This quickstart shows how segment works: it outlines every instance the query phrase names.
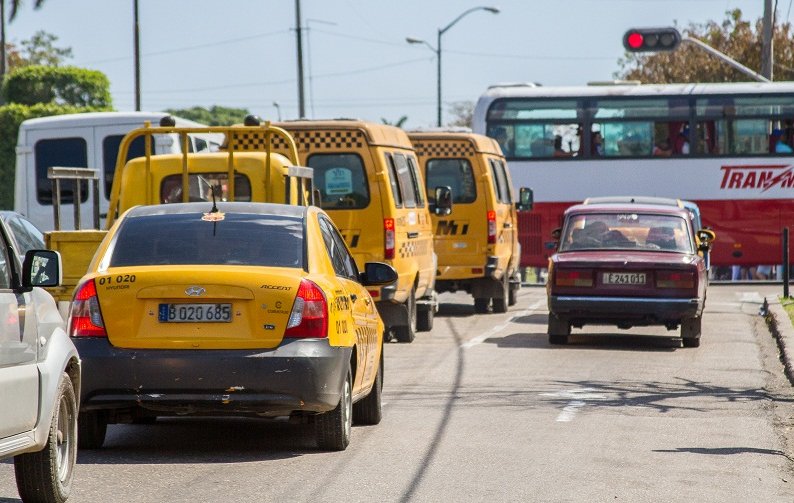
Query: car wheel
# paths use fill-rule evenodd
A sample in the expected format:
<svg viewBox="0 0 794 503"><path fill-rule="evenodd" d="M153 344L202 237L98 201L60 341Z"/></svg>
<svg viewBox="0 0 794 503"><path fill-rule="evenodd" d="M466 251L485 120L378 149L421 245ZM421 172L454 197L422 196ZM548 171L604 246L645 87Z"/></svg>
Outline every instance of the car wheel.
<svg viewBox="0 0 794 503"><path fill-rule="evenodd" d="M480 314L484 313L488 313L490 301L490 298L474 298L474 312Z"/></svg>
<svg viewBox="0 0 794 503"><path fill-rule="evenodd" d="M496 297L493 298L493 313L504 313L508 311L509 293L510 290L509 285L509 279L507 274L504 274L502 278L501 283L502 296L498 298Z"/></svg>
<svg viewBox="0 0 794 503"><path fill-rule="evenodd" d="M434 321L434 310L430 307L426 309L417 310L417 331L424 332L431 331L433 327Z"/></svg>
<svg viewBox="0 0 794 503"><path fill-rule="evenodd" d="M20 498L25 501L65 502L70 494L77 449L77 418L78 414L76 397L72 382L68 374L64 373L61 378L48 436L47 442L41 451L19 455L14 458L15 475Z"/></svg>
<svg viewBox="0 0 794 503"><path fill-rule="evenodd" d="M548 329L549 343L556 345L564 345L568 343L568 338L571 331L571 325L567 320L561 319L550 313L548 317Z"/></svg>
<svg viewBox="0 0 794 503"><path fill-rule="evenodd" d="M107 419L104 411L90 411L79 414L78 423L78 445L80 449L98 449L102 447L105 439L107 427Z"/></svg>
<svg viewBox="0 0 794 503"><path fill-rule="evenodd" d="M406 304L407 312L407 325L399 326L395 327L395 331L396 337L399 342L410 343L414 341L417 328L417 314L415 294L415 287L412 287Z"/></svg>
<svg viewBox="0 0 794 503"><path fill-rule="evenodd" d="M356 424L369 425L374 425L379 424L382 418L382 405L383 367L383 350L381 350L381 356L377 374L370 393L363 399L353 405L353 419Z"/></svg>
<svg viewBox="0 0 794 503"><path fill-rule="evenodd" d="M688 318L681 321L681 334L683 346L687 348L695 348L700 346L700 341L702 318Z"/></svg>
<svg viewBox="0 0 794 503"><path fill-rule="evenodd" d="M315 416L315 432L317 444L319 448L325 450L340 451L344 451L349 444L351 434L353 406L352 401L352 381L351 372L349 368L345 379L339 404L331 411Z"/></svg>
<svg viewBox="0 0 794 503"><path fill-rule="evenodd" d="M509 288L508 299L508 304L509 306L513 306L517 304L517 298L518 292L520 288L520 283L518 284Z"/></svg>

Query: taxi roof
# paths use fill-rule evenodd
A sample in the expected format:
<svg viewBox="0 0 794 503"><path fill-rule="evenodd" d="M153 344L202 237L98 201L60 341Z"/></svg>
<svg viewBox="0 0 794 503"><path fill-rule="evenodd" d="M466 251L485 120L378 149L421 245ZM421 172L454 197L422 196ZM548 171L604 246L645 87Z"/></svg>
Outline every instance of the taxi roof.
<svg viewBox="0 0 794 503"><path fill-rule="evenodd" d="M497 142L492 138L479 134L471 132L451 131L435 130L433 131L409 131L408 136L412 142L431 141L467 141L472 144L475 151L479 153L485 153L499 156L503 156Z"/></svg>
<svg viewBox="0 0 794 503"><path fill-rule="evenodd" d="M217 207L219 211L226 213L243 213L292 217L296 219L303 219L307 213L309 207L283 204L250 202L218 202ZM129 210L128 215L132 217L176 214L205 213L210 211L212 207L212 202L201 201L203 202L175 203L137 206Z"/></svg>
<svg viewBox="0 0 794 503"><path fill-rule="evenodd" d="M291 131L300 130L310 131L325 130L358 130L365 135L368 145L373 146L393 146L412 149L412 145L406 133L398 127L355 119L332 119L328 120L301 120L278 122L272 125Z"/></svg>

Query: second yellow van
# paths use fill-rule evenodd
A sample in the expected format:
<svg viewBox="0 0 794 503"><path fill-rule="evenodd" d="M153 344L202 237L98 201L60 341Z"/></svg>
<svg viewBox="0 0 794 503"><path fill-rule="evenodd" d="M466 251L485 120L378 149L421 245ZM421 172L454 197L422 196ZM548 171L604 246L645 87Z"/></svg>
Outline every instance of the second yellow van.
<svg viewBox="0 0 794 503"><path fill-rule="evenodd" d="M520 246L518 241L517 210L531 209L532 192L528 189L520 189L520 200L516 200L506 161L496 141L486 136L465 132L425 131L408 133L417 152L429 194L433 194L438 186L451 188L453 207L450 214L432 214L435 247L438 258L436 288L437 292L464 290L474 297L475 312L506 312L509 305L515 304L520 284Z"/></svg>

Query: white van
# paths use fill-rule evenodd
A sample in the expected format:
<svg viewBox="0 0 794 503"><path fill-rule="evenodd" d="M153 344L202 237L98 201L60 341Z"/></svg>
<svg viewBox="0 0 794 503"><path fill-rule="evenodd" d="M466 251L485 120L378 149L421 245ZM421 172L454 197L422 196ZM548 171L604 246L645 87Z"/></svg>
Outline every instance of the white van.
<svg viewBox="0 0 794 503"><path fill-rule="evenodd" d="M168 115L164 112L98 112L53 116L26 120L20 126L16 151L17 156L15 178L14 209L25 216L43 231L54 230L52 182L47 177L48 167L88 167L99 171L99 183L100 213L104 220L109 203L109 198L120 142L127 132L144 126L145 121L150 121L152 126L157 126L162 118ZM74 228L72 205L73 182L64 181L61 188L61 201L66 205L61 213L61 229ZM218 149L223 139L223 135L211 134L190 135L189 149L193 152ZM81 228L91 228L93 224L93 201L90 188L86 182L81 182ZM181 152L179 139L174 135L157 138L155 144L155 154ZM144 155L144 141L142 137L132 143L127 159ZM175 117L176 126L201 127L205 125Z"/></svg>

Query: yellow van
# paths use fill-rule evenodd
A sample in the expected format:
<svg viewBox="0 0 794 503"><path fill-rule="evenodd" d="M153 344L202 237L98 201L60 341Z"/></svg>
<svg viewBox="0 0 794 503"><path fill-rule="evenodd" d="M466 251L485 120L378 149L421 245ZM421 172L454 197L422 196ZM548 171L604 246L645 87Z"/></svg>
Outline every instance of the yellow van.
<svg viewBox="0 0 794 503"><path fill-rule="evenodd" d="M406 133L397 127L354 120L338 120L316 121L302 120L276 124L292 134L297 146L300 163L313 169L316 204L327 212L344 237L360 269L367 262L377 261L386 262L396 269L399 279L394 285L369 289L389 333L400 342L412 342L416 332L432 329L437 300L434 288L436 266L431 220L423 181L415 153ZM237 149L266 149L264 136L255 134L244 140L238 140ZM272 147L277 153L288 147L280 137L272 137Z"/></svg>
<svg viewBox="0 0 794 503"><path fill-rule="evenodd" d="M521 189L521 201L516 201L506 161L496 141L486 136L465 132L427 131L408 133L418 155L429 193L435 193L436 187L450 187L454 207L449 215L432 213L434 244L438 258L436 288L437 292L464 290L473 295L475 312L487 313L491 304L494 312L506 312L509 305L515 304L520 282L520 246L518 241L517 210L531 209L531 193L530 189Z"/></svg>

